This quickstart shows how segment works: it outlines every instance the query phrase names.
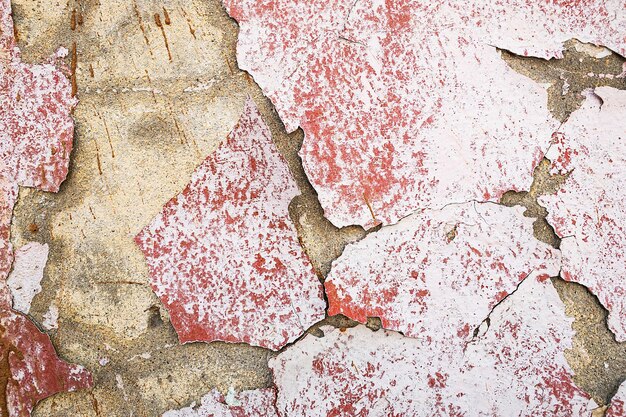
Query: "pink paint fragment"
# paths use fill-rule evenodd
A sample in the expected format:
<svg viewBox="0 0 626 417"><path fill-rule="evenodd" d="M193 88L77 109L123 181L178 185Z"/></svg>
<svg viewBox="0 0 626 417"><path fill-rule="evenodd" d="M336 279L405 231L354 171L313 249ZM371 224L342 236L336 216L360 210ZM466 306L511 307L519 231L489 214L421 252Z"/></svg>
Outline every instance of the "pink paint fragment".
<svg viewBox="0 0 626 417"><path fill-rule="evenodd" d="M0 0L0 365L0 414L12 417L28 417L37 402L58 392L71 391L92 386L92 378L89 372L79 365L69 364L58 358L49 337L40 331L29 318L11 308L12 301L10 291L6 281L13 263L13 252L10 242L10 229L13 209L17 196L18 185L34 187L46 191L57 191L67 173L73 135L73 123L70 114L77 101L71 96L71 85L63 73L50 64L34 65L22 63L15 40L9 0Z"/></svg>
<svg viewBox="0 0 626 417"><path fill-rule="evenodd" d="M626 417L626 383L622 383L617 392L613 397L609 406L606 412L605 417Z"/></svg>
<svg viewBox="0 0 626 417"><path fill-rule="evenodd" d="M554 172L571 173L562 188L556 195L544 196L539 201L549 210L548 220L563 239L561 245L563 257L562 275L564 279L577 282L589 288L609 311L608 324L618 341L626 341L626 260L625 256L626 240L626 209L624 205L626 190L623 185L626 172L626 92L603 86L588 94L582 108L575 112L554 137L554 142L546 157L552 161Z"/></svg>
<svg viewBox="0 0 626 417"><path fill-rule="evenodd" d="M500 46L523 54L550 57L561 55L562 41L574 37L607 45L624 53L626 46L626 21L623 0L532 1L428 2L413 0L384 1L380 0L284 1L277 4L252 0L222 0L229 14L239 22L238 64L251 74L274 104L289 132L301 125L306 136L300 153L306 173L317 192L326 216L337 226L359 224L367 228L379 223L391 224L421 208L439 208L452 201L495 201L506 191L523 189L532 181L532 171L547 146L547 139L560 124L548 112L546 89L509 68L495 48Z"/></svg>
<svg viewBox="0 0 626 417"><path fill-rule="evenodd" d="M311 325L324 318L325 305L321 285L299 243L296 231L288 215L288 204L299 192L286 164L272 141L270 132L253 102L249 98L238 124L223 144L196 169L189 184L182 193L168 202L161 213L135 239L146 257L150 271L152 288L166 306L181 342L220 340L230 342L243 342L276 350L300 336Z"/></svg>
<svg viewBox="0 0 626 417"><path fill-rule="evenodd" d="M276 393L274 389L269 388L241 392L229 405L229 400L216 390L214 390L202 398L201 405L197 406L193 405L189 407L178 410L174 410L164 413L162 417L279 417L275 407Z"/></svg>
<svg viewBox="0 0 626 417"><path fill-rule="evenodd" d="M325 283L329 304L329 315L342 314L365 324L367 317L380 317L384 328L403 332L407 336L430 339L446 335L448 343L464 346L497 303L516 290L518 284L528 276L545 279L559 274L560 252L533 238L533 219L523 217L521 207L509 208L491 203L465 203L448 206L442 210L418 212L395 225L386 227L347 247L341 257L336 261Z"/></svg>
<svg viewBox="0 0 626 417"><path fill-rule="evenodd" d="M73 123L70 114L77 101L71 95L71 85L65 75L51 64L32 65L21 62L20 53L15 41L9 0L0 0L0 218L0 280L4 282L11 267L13 256L9 238L13 206L17 197L17 185L34 187L44 191L57 191L67 173L73 136ZM6 301L7 294L4 290L3 297Z"/></svg>
<svg viewBox="0 0 626 417"><path fill-rule="evenodd" d="M309 335L269 361L278 391L277 407L281 416L561 416L588 416L595 405L588 395L574 385L571 372L563 353L572 343L571 319L565 315L564 307L550 281L529 278L520 285L519 290L496 307L490 317L490 323L465 350L453 343L446 343L453 335L432 333L429 337L408 338L393 332L382 330L374 333L363 326L345 330L323 327L325 337L319 338ZM440 319L445 320L446 311L440 311Z"/></svg>

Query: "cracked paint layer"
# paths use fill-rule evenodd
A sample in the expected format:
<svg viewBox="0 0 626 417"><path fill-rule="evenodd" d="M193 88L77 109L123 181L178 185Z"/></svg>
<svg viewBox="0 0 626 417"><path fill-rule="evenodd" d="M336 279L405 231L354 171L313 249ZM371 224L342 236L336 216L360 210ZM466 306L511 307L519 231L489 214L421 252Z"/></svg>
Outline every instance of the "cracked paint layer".
<svg viewBox="0 0 626 417"><path fill-rule="evenodd" d="M41 291L41 281L43 278L44 268L47 262L49 250L48 245L35 242L30 242L17 250L14 255L13 268L7 281L12 297L12 305L14 309L28 315L33 298Z"/></svg>
<svg viewBox="0 0 626 417"><path fill-rule="evenodd" d="M434 333L415 339L385 330L373 332L363 326L342 330L323 326L325 337L319 338L309 335L269 361L278 391L277 408L282 416L340 416L347 415L370 416L504 416L517 415L550 416L587 416L596 405L572 380L573 374L562 352L571 347L573 332L570 319L565 314L563 305L549 280L533 278L524 281L517 292L496 307L490 317L490 324L464 349L452 343L438 343L436 339L445 342L447 335ZM447 312L442 310L440 314L442 320Z"/></svg>
<svg viewBox="0 0 626 417"><path fill-rule="evenodd" d="M162 417L267 417L279 417L275 406L276 396L276 391L272 388L244 391L231 398L224 397L219 391L214 390L203 397L199 406L194 405L178 410L174 410L164 413Z"/></svg>
<svg viewBox="0 0 626 417"><path fill-rule="evenodd" d="M77 101L71 95L71 84L64 74L52 64L28 64L21 62L14 35L10 0L0 0L0 375L0 413L10 417L28 417L37 402L59 392L71 391L92 386L92 375L81 366L68 363L59 359L48 335L42 333L27 316L11 308L13 302L7 278L13 264L14 256L10 241L10 231L13 208L17 198L18 186L29 186L45 191L57 192L67 173L74 129L70 114ZM47 256L47 246L34 247L34 266L40 266L32 271L34 280L38 280ZM22 256L30 257L30 250L18 252L12 283L16 283L25 269ZM28 310L30 293L25 291L15 298L17 308Z"/></svg>
<svg viewBox="0 0 626 417"><path fill-rule="evenodd" d="M342 314L365 324L368 317L380 317L384 328L400 331L405 335L418 338L436 338L445 335L447 343L462 345L472 340L474 332L496 304L515 291L520 282L530 276L544 279L559 274L560 256L559 251L533 238L532 219L524 217L522 207L509 208L492 203L469 203L450 205L441 210L428 210L409 216L395 225L386 227L347 247L341 257L335 262L325 283L329 304L329 315Z"/></svg>
<svg viewBox="0 0 626 417"><path fill-rule="evenodd" d="M618 341L626 341L626 283L626 264L624 260L626 213L623 203L626 199L626 189L622 186L626 173L626 120L626 92L604 86L588 93L584 105L573 114L554 137L553 143L546 157L551 160L553 173L570 174L556 195L542 196L540 201L548 210L548 220L563 239L560 247L563 259L562 273L563 279L580 283L590 289L609 311L608 324Z"/></svg>
<svg viewBox="0 0 626 417"><path fill-rule="evenodd" d="M252 100L248 99L240 120L225 142L196 169L189 184L179 195L168 202L161 213L135 239L146 257L150 271L152 288L165 304L181 342L220 340L230 342L243 342L276 350L300 336L311 325L324 318L325 305L321 285L299 243L296 231L288 215L288 205L298 190L286 163L275 147L269 130Z"/></svg>
<svg viewBox="0 0 626 417"><path fill-rule="evenodd" d="M386 1L377 0L285 1L278 7L271 3L248 0L222 0L229 14L241 24L237 51L239 66L250 73L274 104L289 132L301 126L306 136L300 153L307 176L317 191L326 215L336 226L391 224L421 208L439 208L452 201L495 201L507 190L522 190L531 180L532 171L547 147L547 139L560 124L548 112L546 89L509 68L501 59L496 47L547 58L561 56L562 41L575 37L584 41L597 42L624 53L626 24L622 0L559 1L523 2L519 0L445 3L410 0Z"/></svg>
<svg viewBox="0 0 626 417"><path fill-rule="evenodd" d="M71 84L62 72L50 63L44 64L26 64L21 61L20 52L15 40L9 0L0 0L0 193L0 275L3 282L11 269L13 254L9 239L12 211L17 197L18 185L33 187L45 191L57 192L67 173L73 137L73 123L70 114L77 101L71 94Z"/></svg>
<svg viewBox="0 0 626 417"><path fill-rule="evenodd" d="M626 383L622 383L619 388L617 392L613 397L609 406L606 411L605 417L626 417Z"/></svg>

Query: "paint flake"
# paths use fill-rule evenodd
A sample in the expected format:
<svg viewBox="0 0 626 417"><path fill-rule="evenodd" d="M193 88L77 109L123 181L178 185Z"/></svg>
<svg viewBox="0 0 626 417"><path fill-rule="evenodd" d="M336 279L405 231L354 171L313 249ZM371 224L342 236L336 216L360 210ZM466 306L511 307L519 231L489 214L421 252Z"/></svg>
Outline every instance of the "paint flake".
<svg viewBox="0 0 626 417"><path fill-rule="evenodd" d="M18 249L14 255L13 268L7 282L12 295L13 305L13 309L21 312L27 314L29 313L31 304L35 295L41 292L41 281L43 278L44 268L47 262L49 250L48 245L35 242L31 242Z"/></svg>
<svg viewBox="0 0 626 417"><path fill-rule="evenodd" d="M276 394L275 390L271 388L240 392L236 399L239 404L228 404L228 398L224 397L219 391L214 390L203 397L199 406L194 405L178 410L172 410L164 413L162 417L205 417L209 416L214 417L279 417L275 406Z"/></svg>
<svg viewBox="0 0 626 417"><path fill-rule="evenodd" d="M0 311L0 328L2 334L0 338L0 356L2 377L0 381L1 398L6 398L6 402L0 400L0 410L10 417L28 417L34 406L43 399L60 392L70 392L91 387L93 383L91 374L86 369L79 365L70 364L58 358L48 335L40 332L32 321L25 315L3 307Z"/></svg>
<svg viewBox="0 0 626 417"><path fill-rule="evenodd" d="M548 139L560 124L549 113L545 88L510 69L499 56L497 46L525 55L560 57L563 41L573 37L611 47L622 53L626 53L626 17L622 0L531 2L518 0L444 3L412 0L383 1L379 0L283 1L278 8L272 3L249 0L222 0L228 12L240 25L237 53L239 66L250 73L274 104L289 132L301 126L306 134L301 152L304 168L319 197L326 216L338 227L357 224L368 228L380 223L392 224L421 208L440 208L452 201L496 201L506 190L522 190L532 179L532 172L548 144Z"/></svg>
<svg viewBox="0 0 626 417"><path fill-rule="evenodd" d="M190 182L183 192L166 204L162 212L135 238L146 257L150 271L152 288L165 304L181 342L220 340L230 342L243 342L276 350L300 336L311 325L324 318L325 305L321 285L299 243L296 231L288 215L288 205L298 190L286 163L275 147L270 133L253 101L249 99L238 124L221 147L204 161L194 173Z"/></svg>
<svg viewBox="0 0 626 417"><path fill-rule="evenodd" d="M270 361L278 391L277 408L282 416L513 416L588 416L595 405L588 395L573 384L571 371L562 352L572 346L571 319L565 315L564 307L550 281L529 278L520 285L519 290L496 307L491 315L489 328L464 350L449 341L451 335L434 333L427 338L408 338L394 332L382 330L374 333L363 326L345 330L323 327L325 337L319 338L309 335ZM440 319L445 320L446 311L440 311Z"/></svg>
<svg viewBox="0 0 626 417"><path fill-rule="evenodd" d="M623 203L626 199L626 190L622 184L626 175L626 122L623 116L626 112L626 92L603 86L588 94L584 104L579 110L573 113L554 138L554 142L546 157L552 161L552 168L555 173L571 173L556 195L544 196L539 201L549 210L548 220L563 239L561 245L563 259L562 274L564 279L580 283L590 289L609 311L608 324L618 341L626 341L626 295L624 251L626 244L626 210Z"/></svg>
<svg viewBox="0 0 626 417"><path fill-rule="evenodd" d="M439 211L428 210L409 216L395 225L386 227L347 247L341 257L335 262L325 284L329 305L329 315L343 314L364 324L368 317L380 317L384 328L403 332L407 336L422 338L436 338L438 334L450 335L448 342L463 346L473 338L474 333L495 305L508 295L514 292L521 281L530 276L545 279L559 274L560 252L533 238L532 219L523 217L523 207L509 208L491 203L469 203L451 205Z"/></svg>
<svg viewBox="0 0 626 417"><path fill-rule="evenodd" d="M617 392L613 397L609 406L606 412L605 417L626 417L626 383L622 383L619 388Z"/></svg>

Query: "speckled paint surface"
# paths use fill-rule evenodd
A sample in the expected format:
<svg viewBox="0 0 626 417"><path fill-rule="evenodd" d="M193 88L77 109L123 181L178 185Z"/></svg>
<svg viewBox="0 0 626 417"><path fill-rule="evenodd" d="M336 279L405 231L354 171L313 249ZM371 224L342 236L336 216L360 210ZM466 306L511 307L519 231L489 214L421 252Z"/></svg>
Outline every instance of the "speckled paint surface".
<svg viewBox="0 0 626 417"><path fill-rule="evenodd" d="M215 390L211 392L202 398L201 404L197 406L193 405L179 410L174 410L164 413L162 417L279 417L275 407L276 395L276 391L271 388L267 389L263 389L244 391L231 398L225 396Z"/></svg>
<svg viewBox="0 0 626 417"><path fill-rule="evenodd" d="M270 133L253 101L249 98L238 124L222 145L196 169L188 186L165 206L162 212L136 237L136 241L146 256L152 280L150 284L166 306L181 342L220 340L230 342L243 342L276 350L297 338L316 322L324 318L325 305L321 284L299 243L295 228L289 218L288 205L298 190L286 163L273 144Z"/></svg>
<svg viewBox="0 0 626 417"><path fill-rule="evenodd" d="M620 341L626 341L626 286L623 281L626 276L626 264L624 256L626 217L626 211L623 204L626 198L626 190L623 185L626 174L626 122L623 116L626 112L626 92L606 87L596 89L594 93L589 92L582 108L574 113L555 136L554 143L546 156L553 162L553 171L561 173L570 173L566 182L556 195L542 197L541 202L547 206L549 214L548 219L563 239L561 245L563 256L562 275L565 279L581 283L590 289L609 311L608 325Z"/></svg>
<svg viewBox="0 0 626 417"><path fill-rule="evenodd" d="M325 283L326 292L329 300L329 315L342 314L363 323L370 317L381 317L383 328L400 331L407 336L428 339L446 334L446 343L461 345L471 340L476 330L497 303L516 290L519 283L529 276L547 278L559 274L560 252L532 237L532 219L524 218L520 207L510 208L490 203L466 203L448 206L440 211L419 212L368 236L360 242L348 246L341 257L336 261Z"/></svg>
<svg viewBox="0 0 626 417"><path fill-rule="evenodd" d="M448 341L456 335L433 332L418 338L406 338L397 333L383 330L374 332L362 326L350 329L322 328L326 336L319 338L309 335L270 361L278 391L277 405L281 416L417 416L426 415L449 416L586 416L594 406L586 394L574 385L571 371L563 355L564 350L571 346L571 320L565 315L563 306L549 280L529 278L520 285L519 290L496 307L490 318L490 325L484 329L464 348ZM440 311L442 320L448 312Z"/></svg>
<svg viewBox="0 0 626 417"><path fill-rule="evenodd" d="M561 55L561 41L574 37L601 43L623 52L625 20L622 1L505 2L436 2L363 0L312 1L260 2L249 0L224 0L228 13L239 22L238 64L251 74L274 104L289 132L301 126L306 136L300 153L306 173L316 190L327 217L338 227L357 223L367 228L380 223L391 224L420 208L440 208L449 202L497 200L506 190L522 190L531 180L531 174L558 123L548 112L545 88L511 70L501 59L495 47L548 58Z"/></svg>

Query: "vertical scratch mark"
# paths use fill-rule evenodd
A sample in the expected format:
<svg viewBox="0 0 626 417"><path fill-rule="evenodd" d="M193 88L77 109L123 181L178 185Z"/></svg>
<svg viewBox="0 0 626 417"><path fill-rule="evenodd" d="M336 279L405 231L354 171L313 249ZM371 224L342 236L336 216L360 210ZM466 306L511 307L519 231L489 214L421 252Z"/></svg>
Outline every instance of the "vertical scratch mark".
<svg viewBox="0 0 626 417"><path fill-rule="evenodd" d="M156 25L160 28L164 41L167 52L168 53L169 61L172 62L172 57L168 42L164 28L160 18L160 16L157 12L155 15L154 13L154 18Z"/></svg>
<svg viewBox="0 0 626 417"><path fill-rule="evenodd" d="M191 19L189 17L186 13L184 9L181 6L181 11L187 22L189 29L190 34L191 34L195 41L197 39L195 34L195 30L192 25Z"/></svg>
<svg viewBox="0 0 626 417"><path fill-rule="evenodd" d="M100 154L99 147L96 140L94 139L93 141L95 145L96 149L96 156L99 175L101 175L103 174L101 162L100 158Z"/></svg>
<svg viewBox="0 0 626 417"><path fill-rule="evenodd" d="M148 46L149 52L152 57L154 57L150 44L143 22L136 0L133 0L133 5L136 17L137 17L140 29L143 35L144 40L147 46Z"/></svg>
<svg viewBox="0 0 626 417"><path fill-rule="evenodd" d="M111 153L112 158L115 158L115 155L110 134L106 120L106 119L103 115L101 118L103 122L107 136L110 147Z"/></svg>
<svg viewBox="0 0 626 417"><path fill-rule="evenodd" d="M73 32L76 28L76 12L75 8L72 12L70 22L70 27Z"/></svg>
<svg viewBox="0 0 626 417"><path fill-rule="evenodd" d="M76 42L73 42L72 46L71 57L71 93L72 97L75 97L77 93L76 69L77 67L77 46Z"/></svg>

